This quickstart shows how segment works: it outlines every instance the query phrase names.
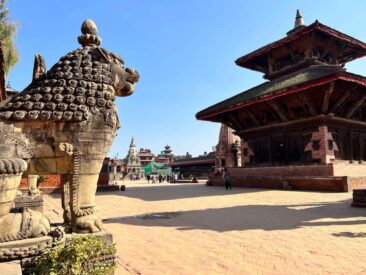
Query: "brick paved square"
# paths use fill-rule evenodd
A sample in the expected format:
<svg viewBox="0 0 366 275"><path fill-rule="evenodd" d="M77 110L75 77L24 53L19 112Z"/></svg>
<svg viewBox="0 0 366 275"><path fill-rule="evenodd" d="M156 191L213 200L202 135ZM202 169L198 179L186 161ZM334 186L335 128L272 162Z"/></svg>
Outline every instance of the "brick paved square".
<svg viewBox="0 0 366 275"><path fill-rule="evenodd" d="M137 183L127 185L127 192L118 192L98 193L96 204L98 215L104 219L104 228L112 233L118 249L118 266L117 274L366 274L366 209L350 207L352 193L335 193L280 191L256 189L235 189L228 191L219 187L207 187L202 184L186 184L178 185ZM62 216L59 197L46 196L45 201L46 215L54 222L61 222Z"/></svg>

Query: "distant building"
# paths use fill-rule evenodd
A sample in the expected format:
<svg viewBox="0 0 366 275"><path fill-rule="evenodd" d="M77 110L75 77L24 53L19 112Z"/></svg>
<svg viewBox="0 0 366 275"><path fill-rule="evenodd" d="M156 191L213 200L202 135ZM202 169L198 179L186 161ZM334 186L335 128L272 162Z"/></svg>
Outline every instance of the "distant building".
<svg viewBox="0 0 366 275"><path fill-rule="evenodd" d="M234 130L227 126L221 123L221 126L219 136L219 141L216 147L215 157L216 159L216 163L215 165L217 169L228 167L241 167L241 162L240 137L234 134Z"/></svg>
<svg viewBox="0 0 366 275"><path fill-rule="evenodd" d="M207 154L206 152L202 155L197 157L193 157L187 153L188 158L183 158L174 160L170 165L174 172L182 174L185 179L192 175L198 178L208 178L209 174L214 173L215 163L215 152L211 152Z"/></svg>
<svg viewBox="0 0 366 275"><path fill-rule="evenodd" d="M110 158L106 157L103 162L103 163L100 174L99 175L98 181L98 185L107 185L109 184L110 176L109 178L110 162Z"/></svg>
<svg viewBox="0 0 366 275"><path fill-rule="evenodd" d="M148 149L141 148L138 154L138 156L140 160L141 166L144 167L148 165L151 162L155 160L155 155L150 151L152 150Z"/></svg>
<svg viewBox="0 0 366 275"><path fill-rule="evenodd" d="M133 178L139 179L144 176L144 171L140 162L140 161L134 140L133 136L132 138L128 154L126 158L126 167L127 177L131 179L135 179Z"/></svg>
<svg viewBox="0 0 366 275"><path fill-rule="evenodd" d="M164 148L164 149L155 159L156 162L159 162L169 164L174 160L174 155L172 154L172 150L170 146L168 145L167 144Z"/></svg>
<svg viewBox="0 0 366 275"><path fill-rule="evenodd" d="M109 159L109 170L108 168L109 176L110 180L122 180L124 176L126 173L126 164L124 160L122 159L112 158L114 159Z"/></svg>

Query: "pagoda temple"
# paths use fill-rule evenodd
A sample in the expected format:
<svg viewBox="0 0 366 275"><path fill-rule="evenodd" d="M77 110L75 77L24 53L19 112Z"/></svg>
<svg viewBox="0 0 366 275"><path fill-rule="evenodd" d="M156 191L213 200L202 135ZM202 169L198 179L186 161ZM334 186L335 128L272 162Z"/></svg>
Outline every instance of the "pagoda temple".
<svg viewBox="0 0 366 275"><path fill-rule="evenodd" d="M366 108L366 77L345 71L344 65L348 62L366 55L366 44L317 21L306 26L298 10L294 26L285 37L239 58L235 62L238 66L263 73L266 82L209 107L196 114L196 119L222 123L233 129L235 134L241 138L241 166L229 168L234 186L314 190L346 191L366 185ZM222 184L219 179L211 178L211 184Z"/></svg>

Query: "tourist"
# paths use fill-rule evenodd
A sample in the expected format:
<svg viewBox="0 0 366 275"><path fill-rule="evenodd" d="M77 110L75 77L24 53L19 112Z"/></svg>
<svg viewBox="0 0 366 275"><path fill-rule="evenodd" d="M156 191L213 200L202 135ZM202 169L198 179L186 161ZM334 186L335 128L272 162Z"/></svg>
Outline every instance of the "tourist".
<svg viewBox="0 0 366 275"><path fill-rule="evenodd" d="M230 189L230 190L232 189L231 182L230 174L227 168L225 168L223 172L223 175L222 175L224 182L226 190Z"/></svg>

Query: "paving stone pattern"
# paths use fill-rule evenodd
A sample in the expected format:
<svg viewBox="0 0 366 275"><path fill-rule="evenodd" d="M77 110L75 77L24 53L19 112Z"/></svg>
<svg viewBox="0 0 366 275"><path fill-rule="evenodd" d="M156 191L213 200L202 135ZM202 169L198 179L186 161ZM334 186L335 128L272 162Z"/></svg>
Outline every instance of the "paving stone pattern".
<svg viewBox="0 0 366 275"><path fill-rule="evenodd" d="M99 216L104 218L104 228L113 233L118 250L118 268L116 274L366 274L366 210L362 208L354 208L350 206L352 199L352 193L332 193L285 191L237 188L227 192L223 187L207 187L202 184L185 184L179 185L135 183L128 184L125 192L104 192L97 195L96 210ZM63 221L59 197L46 196L45 201L46 215L53 221Z"/></svg>

